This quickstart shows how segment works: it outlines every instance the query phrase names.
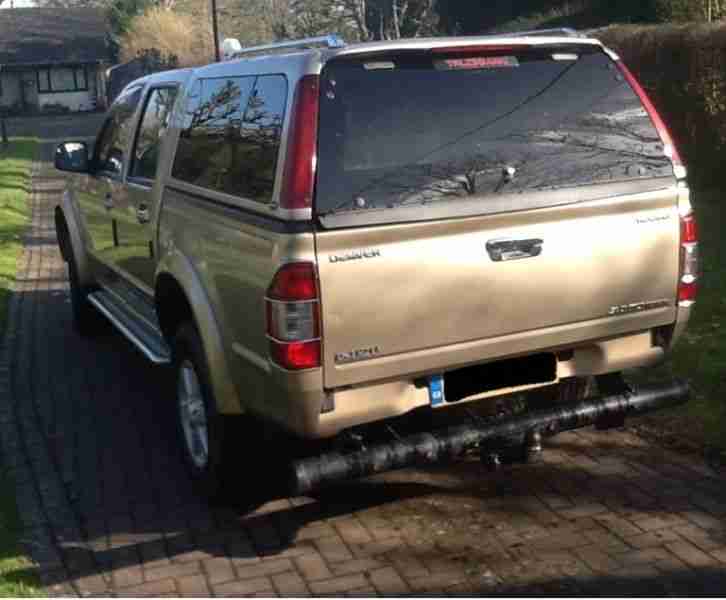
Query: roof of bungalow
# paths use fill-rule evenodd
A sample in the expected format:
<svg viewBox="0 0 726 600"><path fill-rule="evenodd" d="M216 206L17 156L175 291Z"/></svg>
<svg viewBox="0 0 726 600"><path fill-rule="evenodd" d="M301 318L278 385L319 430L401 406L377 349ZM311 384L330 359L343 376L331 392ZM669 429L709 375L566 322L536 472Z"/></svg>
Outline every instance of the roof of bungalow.
<svg viewBox="0 0 726 600"><path fill-rule="evenodd" d="M105 16L102 10L82 8L37 8L16 8L0 10L0 65L4 67L94 63L110 61L109 30Z"/></svg>

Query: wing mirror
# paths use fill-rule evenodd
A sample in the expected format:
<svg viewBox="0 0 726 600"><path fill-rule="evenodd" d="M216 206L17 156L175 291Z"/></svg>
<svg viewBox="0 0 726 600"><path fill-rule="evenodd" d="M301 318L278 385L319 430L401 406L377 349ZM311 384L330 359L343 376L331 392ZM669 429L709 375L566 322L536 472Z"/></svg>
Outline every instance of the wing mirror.
<svg viewBox="0 0 726 600"><path fill-rule="evenodd" d="M64 142L57 146L54 159L54 165L56 169L63 171L79 173L85 173L89 172L89 165L88 148L86 142Z"/></svg>

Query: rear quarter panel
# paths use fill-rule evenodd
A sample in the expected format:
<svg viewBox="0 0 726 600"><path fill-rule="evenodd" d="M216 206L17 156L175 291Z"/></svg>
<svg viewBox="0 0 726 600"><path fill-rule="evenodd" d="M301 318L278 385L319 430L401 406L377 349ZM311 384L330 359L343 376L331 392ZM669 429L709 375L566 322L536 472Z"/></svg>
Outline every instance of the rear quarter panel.
<svg viewBox="0 0 726 600"><path fill-rule="evenodd" d="M283 223L258 217L232 207L223 207L174 186L167 186L164 194L160 225L159 241L162 251L174 250L183 253L191 262L207 295L221 335L230 373L238 392L241 410L249 410L277 421L286 421L291 411L287 394L280 394L276 384L286 376L272 366L268 359L268 344L266 336L265 293L276 271L283 262L315 259L313 233L286 233Z"/></svg>

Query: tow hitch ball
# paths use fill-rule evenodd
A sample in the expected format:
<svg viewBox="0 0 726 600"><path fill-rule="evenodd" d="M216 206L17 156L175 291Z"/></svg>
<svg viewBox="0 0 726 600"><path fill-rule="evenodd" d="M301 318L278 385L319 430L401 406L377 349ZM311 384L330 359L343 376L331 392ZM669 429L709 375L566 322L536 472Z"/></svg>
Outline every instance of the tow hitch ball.
<svg viewBox="0 0 726 600"><path fill-rule="evenodd" d="M539 430L534 429L521 436L510 438L496 438L482 442L479 447L480 459L482 463L488 470L495 472L505 465L520 463L535 463L540 462L542 455L542 436Z"/></svg>
<svg viewBox="0 0 726 600"><path fill-rule="evenodd" d="M540 428L533 428L521 435L509 437L495 437L488 440L483 440L479 445L479 453L481 462L488 470L495 472L505 465L510 465L520 463L536 463L541 461L543 449L542 442L542 434ZM628 396L634 393L634 388L618 373L600 375L596 378L598 389L602 394ZM625 410L605 412L595 420L594 425L598 430L605 430L625 426Z"/></svg>

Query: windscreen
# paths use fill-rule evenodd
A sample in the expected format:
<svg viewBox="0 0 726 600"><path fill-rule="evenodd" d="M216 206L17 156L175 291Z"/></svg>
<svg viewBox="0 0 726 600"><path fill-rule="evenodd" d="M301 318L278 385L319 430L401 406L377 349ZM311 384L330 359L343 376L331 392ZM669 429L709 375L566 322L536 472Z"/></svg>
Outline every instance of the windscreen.
<svg viewBox="0 0 726 600"><path fill-rule="evenodd" d="M420 52L371 57L342 58L329 62L322 72L321 88L316 206L317 215L431 204L454 203L466 199L481 201L485 213L487 200L502 194L526 194L531 208L533 195L541 191L617 181L670 176L674 170L649 116L613 61L599 47L570 45L561 47L505 49L467 54Z"/></svg>

